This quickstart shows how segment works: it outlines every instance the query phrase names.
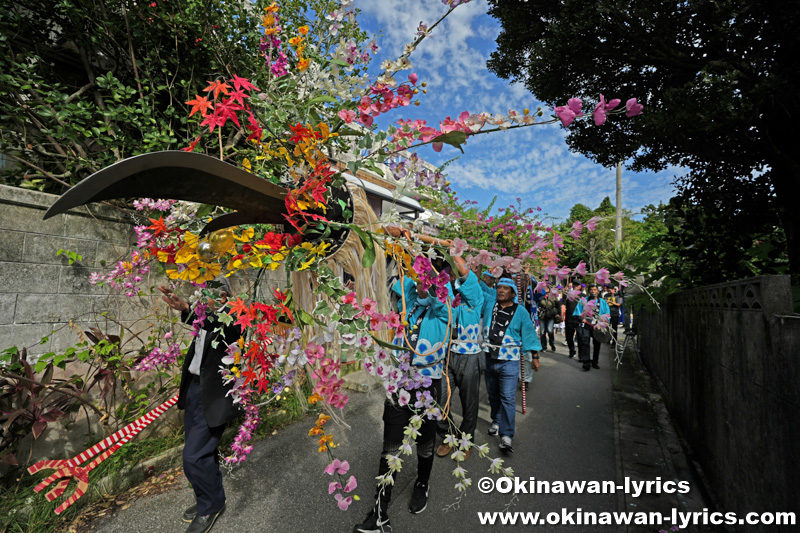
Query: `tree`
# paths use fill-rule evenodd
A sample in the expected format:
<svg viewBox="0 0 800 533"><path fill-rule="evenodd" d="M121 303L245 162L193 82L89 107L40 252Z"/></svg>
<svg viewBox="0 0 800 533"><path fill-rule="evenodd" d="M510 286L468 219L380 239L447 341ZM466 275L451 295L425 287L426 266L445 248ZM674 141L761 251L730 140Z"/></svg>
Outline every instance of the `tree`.
<svg viewBox="0 0 800 533"><path fill-rule="evenodd" d="M0 11L0 150L16 163L0 177L0 183L56 192L123 158L142 153L186 147L193 136L189 131L185 102L202 93L209 79L228 78L234 73L251 73L264 71L264 59L257 55L260 37L258 24L265 2L194 0L178 2L118 2L107 0L19 0ZM245 135L233 131L223 139L227 149L244 143ZM304 13L301 8L289 12Z"/></svg>
<svg viewBox="0 0 800 533"><path fill-rule="evenodd" d="M632 170L661 170L671 165L687 167L689 172L677 181L681 203L686 208L718 219L717 227L728 234L744 229L751 237L768 232L779 223L785 232L794 284L800 282L800 209L796 209L796 187L800 181L800 152L796 151L792 125L800 116L800 42L795 34L800 18L800 4L793 2L718 0L666 3L653 0L599 0L591 3L574 0L532 0L525 2L490 1L490 13L504 26L487 66L500 76L524 83L537 97L551 105L563 105L569 96L638 97L646 106L646 113L634 120L610 121L600 128L578 123L569 130L569 146L607 167L625 159ZM706 231L704 227L690 226L684 230L698 236ZM722 244L708 240L713 252L722 251ZM718 282L723 274L719 271L711 278ZM724 210L727 220L715 215Z"/></svg>

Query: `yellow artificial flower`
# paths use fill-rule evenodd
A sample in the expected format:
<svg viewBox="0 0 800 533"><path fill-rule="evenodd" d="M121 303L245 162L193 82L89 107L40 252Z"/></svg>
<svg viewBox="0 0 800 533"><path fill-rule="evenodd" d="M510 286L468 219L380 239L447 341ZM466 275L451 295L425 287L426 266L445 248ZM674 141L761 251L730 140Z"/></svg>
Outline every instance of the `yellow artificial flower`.
<svg viewBox="0 0 800 533"><path fill-rule="evenodd" d="M299 33L303 35L307 35L309 31L309 26L305 25L298 28Z"/></svg>

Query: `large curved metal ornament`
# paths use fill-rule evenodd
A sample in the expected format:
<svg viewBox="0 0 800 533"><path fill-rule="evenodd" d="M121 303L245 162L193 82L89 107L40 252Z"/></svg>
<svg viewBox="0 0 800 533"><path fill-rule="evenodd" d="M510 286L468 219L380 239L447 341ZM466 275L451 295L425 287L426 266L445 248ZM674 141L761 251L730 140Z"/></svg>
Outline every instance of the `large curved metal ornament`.
<svg viewBox="0 0 800 533"><path fill-rule="evenodd" d="M73 208L95 202L124 198L155 198L191 201L224 207L237 210L213 219L203 230L203 234L223 228L245 224L265 223L270 224L285 224L285 201L287 190L219 159L203 154L180 151L163 151L134 156L111 165L86 178L63 194L45 213L44 220ZM329 253L338 249L347 237L349 230L340 230L331 234L333 246ZM345 189L334 191L334 197L343 198L352 213L353 203L351 195ZM329 219L339 222L350 222L350 220L336 219L335 215Z"/></svg>

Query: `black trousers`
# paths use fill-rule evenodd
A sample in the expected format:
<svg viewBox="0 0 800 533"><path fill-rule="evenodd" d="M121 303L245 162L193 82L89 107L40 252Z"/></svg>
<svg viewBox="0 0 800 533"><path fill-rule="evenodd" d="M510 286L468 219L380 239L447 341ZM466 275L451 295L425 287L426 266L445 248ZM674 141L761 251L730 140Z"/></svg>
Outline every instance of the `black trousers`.
<svg viewBox="0 0 800 533"><path fill-rule="evenodd" d="M386 455L394 455L398 453L404 438L404 429L415 414L411 407L397 405L395 396L394 401L389 399L385 400L383 418L384 425L383 440L383 447L380 458L378 475L381 476L389 472L389 467ZM437 429L437 421L424 417L420 433L416 440L418 460L417 471L417 480L428 484L434 459L433 452ZM377 495L382 511L385 512L391 497L393 485L389 484L382 488L379 484L377 491ZM434 379L429 390L433 399L438 401L441 396L441 379ZM416 403L416 391L412 391L410 404Z"/></svg>
<svg viewBox="0 0 800 533"><path fill-rule="evenodd" d="M576 328L577 330L578 323L571 323L570 321L566 321L565 328L566 341L568 345L569 353L570 355L574 355L576 353L575 344Z"/></svg>
<svg viewBox="0 0 800 533"><path fill-rule="evenodd" d="M462 410L462 420L459 430L465 434L470 434L474 438L478 420L480 385L480 359L486 360L483 351L473 354L462 354L451 351L448 367L448 379L441 378L441 395L439 403L443 409L448 399L448 383L450 388L450 401L452 406L456 397L453 389L457 388ZM452 415L449 422L445 419L437 423L439 436L443 439L451 430Z"/></svg>
<svg viewBox="0 0 800 533"><path fill-rule="evenodd" d="M615 343L617 342L618 336L618 327L620 320L620 315L618 311L615 315L612 311L610 318L610 329Z"/></svg>
<svg viewBox="0 0 800 533"><path fill-rule="evenodd" d="M590 364L590 357L589 352L590 342L592 345L592 355L591 362L595 364L599 364L599 357L600 347L602 344L592 337L592 328L590 327L579 324L577 328L578 346L579 352L578 350L579 360L585 364Z"/></svg>
<svg viewBox="0 0 800 533"><path fill-rule="evenodd" d="M183 466L185 475L191 484L196 496L198 517L216 513L223 507L226 499L219 464L217 449L219 441L226 426L222 425L212 428L208 426L202 403L200 382L193 378L186 391L186 407L184 415L185 445L183 452Z"/></svg>

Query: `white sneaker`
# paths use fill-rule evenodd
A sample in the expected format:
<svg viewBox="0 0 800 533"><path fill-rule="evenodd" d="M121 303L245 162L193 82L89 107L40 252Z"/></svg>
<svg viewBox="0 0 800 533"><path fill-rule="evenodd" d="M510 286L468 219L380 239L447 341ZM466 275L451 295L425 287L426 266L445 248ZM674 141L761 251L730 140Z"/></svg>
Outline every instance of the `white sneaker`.
<svg viewBox="0 0 800 533"><path fill-rule="evenodd" d="M511 437L507 436L502 436L501 439L499 446L501 450L509 452L513 452L512 444L512 440Z"/></svg>
<svg viewBox="0 0 800 533"><path fill-rule="evenodd" d="M499 425L493 422L488 431L488 435L492 436L496 436L498 433L499 429Z"/></svg>

